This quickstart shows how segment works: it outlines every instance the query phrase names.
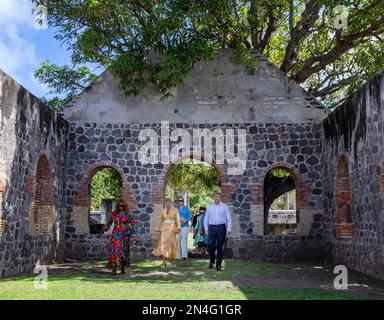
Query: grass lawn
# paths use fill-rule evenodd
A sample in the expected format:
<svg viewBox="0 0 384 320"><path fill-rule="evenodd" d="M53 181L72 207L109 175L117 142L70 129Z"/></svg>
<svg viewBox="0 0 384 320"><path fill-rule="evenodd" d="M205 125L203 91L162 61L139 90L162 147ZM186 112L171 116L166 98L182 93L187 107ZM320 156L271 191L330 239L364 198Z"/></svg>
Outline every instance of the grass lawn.
<svg viewBox="0 0 384 320"><path fill-rule="evenodd" d="M208 260L189 259L188 261L180 261L166 273L160 271L161 261L157 260L133 260L130 272L124 275L111 276L105 267L105 261L60 265L56 268L50 266L49 273L48 290L34 290L34 274L0 280L0 299L127 299L131 300L142 299L218 299L222 300L231 299L367 299L367 295L342 292L332 289L332 278L328 284L321 280L330 288L323 288L315 281L306 283L306 278L299 280L295 279L290 265L239 260L227 260L224 264L224 271L220 273L207 268ZM300 287L295 285L301 282Z"/></svg>

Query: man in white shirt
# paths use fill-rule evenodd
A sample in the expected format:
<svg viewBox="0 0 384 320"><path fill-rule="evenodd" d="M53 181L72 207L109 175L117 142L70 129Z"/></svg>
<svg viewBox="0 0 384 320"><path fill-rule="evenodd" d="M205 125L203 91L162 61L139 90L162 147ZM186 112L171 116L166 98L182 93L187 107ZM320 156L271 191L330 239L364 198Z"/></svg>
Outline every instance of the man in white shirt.
<svg viewBox="0 0 384 320"><path fill-rule="evenodd" d="M212 269L214 265L216 256L215 252L217 248L217 256L216 267L217 271L221 271L221 264L223 259L225 238L227 234L229 235L231 231L232 226L232 222L228 207L225 203L221 202L221 193L217 192L214 196L214 203L209 205L206 211L204 222L204 227L205 231L208 235L208 249L210 257L210 261L209 268Z"/></svg>

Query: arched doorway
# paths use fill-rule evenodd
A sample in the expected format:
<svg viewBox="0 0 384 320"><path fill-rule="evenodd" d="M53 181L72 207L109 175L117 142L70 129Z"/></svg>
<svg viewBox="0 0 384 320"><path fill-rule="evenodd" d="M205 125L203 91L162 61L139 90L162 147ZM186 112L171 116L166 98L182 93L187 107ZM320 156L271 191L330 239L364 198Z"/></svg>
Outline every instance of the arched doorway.
<svg viewBox="0 0 384 320"><path fill-rule="evenodd" d="M177 206L176 199L181 196L184 198L184 202L189 208L191 213L190 226L188 236L188 246L189 256L200 255L204 254L204 250L194 241L194 230L199 230L196 227L197 218L201 207L207 207L212 201L212 195L216 192L221 190L222 186L222 177L215 166L209 163L199 160L187 158L172 164L167 172L165 179L165 186L164 190L165 196L171 198Z"/></svg>
<svg viewBox="0 0 384 320"><path fill-rule="evenodd" d="M115 200L121 198L122 194L122 179L118 171L111 167L104 167L95 172L91 179L90 188L90 193L89 222L89 228L90 234L99 234L101 231L103 226L107 221L114 206Z"/></svg>
<svg viewBox="0 0 384 320"><path fill-rule="evenodd" d="M265 234L289 234L296 233L297 229L297 207L298 201L295 177L291 170L284 167L277 167L270 170L265 177L264 182L264 208Z"/></svg>

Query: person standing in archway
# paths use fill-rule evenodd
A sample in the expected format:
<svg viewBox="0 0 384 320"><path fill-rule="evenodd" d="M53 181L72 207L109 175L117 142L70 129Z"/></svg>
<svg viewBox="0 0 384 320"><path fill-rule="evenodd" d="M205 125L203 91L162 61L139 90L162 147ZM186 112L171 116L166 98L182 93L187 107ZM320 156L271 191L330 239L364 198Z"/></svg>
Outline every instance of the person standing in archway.
<svg viewBox="0 0 384 320"><path fill-rule="evenodd" d="M208 236L208 249L210 257L210 261L209 268L212 269L216 259L216 267L217 271L221 271L222 267L221 266L223 258L224 252L224 245L227 233L229 235L231 231L232 225L232 220L229 211L228 207L225 203L221 202L221 193L217 192L214 196L214 203L210 204L207 209L204 220L204 225L205 231ZM217 260L216 257L216 249L217 251Z"/></svg>
<svg viewBox="0 0 384 320"><path fill-rule="evenodd" d="M195 216L197 216L196 223L194 227L194 234L195 246L197 250L197 252L201 254L206 254L207 252L206 251L208 242L208 238L205 232L204 227L204 220L205 216L206 208L202 206L199 210L199 214Z"/></svg>
<svg viewBox="0 0 384 320"><path fill-rule="evenodd" d="M129 258L130 240L133 234L136 240L138 237L137 218L133 211L128 209L127 203L123 199L119 199L115 206L115 210L111 212L108 222L104 225L99 237L105 232L108 231L112 224L114 224L110 239L110 251L108 261L108 267L112 269L112 274L116 276L116 269L121 268L121 274L125 274L125 267L129 267L130 262Z"/></svg>
<svg viewBox="0 0 384 320"><path fill-rule="evenodd" d="M162 269L165 273L167 264L167 259L170 260L172 265L174 265L174 262L177 257L178 249L178 239L177 237L181 229L180 225L180 221L179 214L176 208L172 207L172 202L170 198L167 198L166 201L165 208L161 210L159 220L155 228L155 231L160 233L159 239L157 243L153 252L154 255L162 258L163 262Z"/></svg>
<svg viewBox="0 0 384 320"><path fill-rule="evenodd" d="M190 211L188 207L184 205L184 201L183 197L179 196L178 198L178 202L177 207L180 217L181 231L179 234L178 241L179 243L178 258L183 258L181 259L186 260L188 256L188 239L189 225L189 221L191 216Z"/></svg>

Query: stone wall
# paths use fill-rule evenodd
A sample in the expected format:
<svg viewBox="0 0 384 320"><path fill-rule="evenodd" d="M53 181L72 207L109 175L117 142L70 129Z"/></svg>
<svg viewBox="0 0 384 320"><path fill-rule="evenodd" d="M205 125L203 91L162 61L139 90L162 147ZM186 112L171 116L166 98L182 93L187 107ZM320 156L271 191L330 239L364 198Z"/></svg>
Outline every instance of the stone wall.
<svg viewBox="0 0 384 320"><path fill-rule="evenodd" d="M323 202L322 195L320 126L312 123L290 124L267 124L251 123L196 125L184 123L170 123L170 133L176 129L185 130L193 136L193 129L207 129L212 130L233 128L236 134L240 128L247 131L246 141L247 159L245 172L239 175L228 175L229 164L214 164L221 177L223 199L230 207L234 223L233 230L227 245L226 254L237 258L255 258L271 260L318 259L325 255L322 244L323 224ZM65 238L65 256L74 259L93 259L106 257L107 236L101 239L94 235L90 235L88 229L89 187L93 174L105 167L113 167L120 173L123 183L123 196L133 208L139 210L139 222L140 240L133 241L131 252L133 257L142 258L150 258L153 247L153 229L159 209L164 205L165 176L172 164L142 164L138 159L138 149L145 142L139 141L139 132L144 129L152 129L160 136L160 123L135 124L125 123L97 123L77 122L70 124L69 133L66 194L67 216ZM263 184L265 175L274 167L284 167L290 170L295 178L297 190L298 216L298 233L294 235L264 235ZM184 156L180 156L174 163L178 162ZM175 142L170 142L171 149ZM211 162L210 158L203 161Z"/></svg>
<svg viewBox="0 0 384 320"><path fill-rule="evenodd" d="M71 122L119 123L123 121L127 123L150 123L167 120L173 123L246 123L250 122L265 123L293 123L318 122L326 117L327 113L324 107L320 104L299 85L285 76L280 70L261 55L254 52L254 57L257 62L257 70L252 74L247 73L243 65L235 62L233 58L235 52L231 49L222 49L214 60L198 62L195 67L183 81L184 82L171 89L172 97L164 101L154 87L146 87L136 96L124 96L116 80L110 72L106 71L95 80L92 85L72 101L72 106L64 110L64 118Z"/></svg>
<svg viewBox="0 0 384 320"><path fill-rule="evenodd" d="M62 258L61 240L63 236L64 224L66 211L64 205L66 173L66 158L68 123L53 112L40 101L0 70L0 276L32 271L37 261L41 263L48 263ZM46 164L39 168L38 163L44 159Z"/></svg>
<svg viewBox="0 0 384 320"><path fill-rule="evenodd" d="M384 278L384 209L383 205L384 189L383 179L384 171L384 74L382 73L372 79L352 97L341 106L322 122L322 133L323 147L322 154L324 190L324 204L326 212L325 235L333 257L336 263L346 264L348 267L376 277ZM346 161L345 169L342 168L342 161Z"/></svg>

